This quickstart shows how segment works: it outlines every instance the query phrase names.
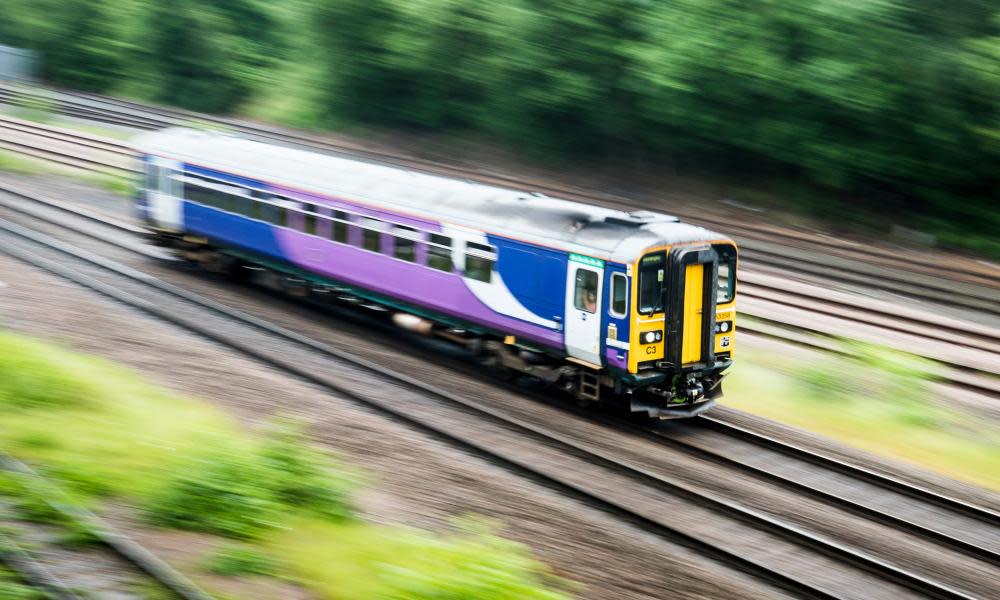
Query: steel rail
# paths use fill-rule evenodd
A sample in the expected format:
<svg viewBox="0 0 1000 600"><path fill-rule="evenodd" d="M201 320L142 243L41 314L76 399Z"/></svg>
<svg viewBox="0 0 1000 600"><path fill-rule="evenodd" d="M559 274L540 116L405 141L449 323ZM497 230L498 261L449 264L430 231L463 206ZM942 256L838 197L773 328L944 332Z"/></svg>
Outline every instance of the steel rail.
<svg viewBox="0 0 1000 600"><path fill-rule="evenodd" d="M767 533L787 539L797 545L876 574L883 579L932 597L967 598L964 593L876 558L723 499L670 482L637 466L583 446L567 438L427 384L413 381L408 377L254 317L204 298L153 277L6 222L0 222L0 228L37 244L99 267L224 316L356 367L447 403L550 447L557 446L566 454L626 475L643 485L712 509ZM526 474L550 487L554 486L571 496L587 499L589 504L633 522L639 522L662 533L669 539L679 536L701 553L725 560L732 565L736 555L718 546L691 536L568 481L549 474L521 460L500 454L477 441L462 437L373 399L360 396L358 391L322 379L300 368L199 327L199 333L276 366L355 399L434 433L503 465ZM194 326L146 301L123 295L107 285L76 274L75 281L190 330ZM830 596L825 592L797 581L739 556L740 569L787 589ZM65 266L42 260L26 258L21 252L8 248L3 251L65 277L69 275Z"/></svg>
<svg viewBox="0 0 1000 600"><path fill-rule="evenodd" d="M923 502L942 507L953 512L966 515L976 519L989 526L1000 529L1000 513L991 509L944 495L885 474L821 454L751 430L715 417L703 415L695 418L695 422L730 436L745 439L756 445L770 448L778 452L832 471L840 472L856 479L868 482L888 490L908 496Z"/></svg>
<svg viewBox="0 0 1000 600"><path fill-rule="evenodd" d="M556 195L570 196L594 202L605 202L637 208L641 200L608 193L556 185L479 169L442 164L434 161L382 151L376 151L301 132L233 119L81 92L60 90L59 94L76 100L71 105L96 113L118 109L118 114L127 119L137 119L136 115L128 115L119 111L126 108L148 115L158 115L157 119L148 119L145 127L149 129L195 121L208 122L277 141L293 142L312 148L363 156L382 163L411 168L417 167L432 173L448 172L457 177L482 180L503 185L552 192ZM835 248L846 253L872 257L900 266L919 265L932 274L946 277L959 273L978 278L980 282L1000 288L1000 269L944 269L935 261L913 257L901 258L892 252L878 248L848 246L819 241L807 234L768 227L758 229L736 226L764 240L778 238L808 243L823 250ZM707 217L703 214L678 213L687 219L711 225L732 228L731 223ZM0 90L12 97L19 95L31 97L31 92L0 86ZM84 105L84 101L101 104L107 108Z"/></svg>
<svg viewBox="0 0 1000 600"><path fill-rule="evenodd" d="M757 315L749 314L752 320L743 320L738 327L741 332L774 339L824 352L850 356L847 352L836 349L836 343L824 343L815 339L805 339L801 336L793 335L786 330L787 324ZM140 227L121 221L98 215L71 205L46 198L25 191L15 186L0 181L0 191L11 195L134 235L143 235L145 230ZM991 397L1000 398L1000 380L996 386L991 386L973 379L942 375L941 380L956 387L973 391ZM126 249L152 258L163 259L168 257L162 252L155 252L150 249L121 243L107 238L87 229L68 224L63 225L80 234L120 246ZM976 369L963 364L940 359L932 359L956 371L965 371L975 374L981 373ZM794 330L806 332L811 336L834 340L828 332L797 325L791 326ZM0 201L7 209L28 213L26 209ZM778 326L773 328L761 327L755 321L766 323L771 322ZM34 218L45 218L37 214L31 213Z"/></svg>
<svg viewBox="0 0 1000 600"><path fill-rule="evenodd" d="M766 479L803 494L812 496L878 522L882 522L949 547L988 562L999 564L997 552L905 520L882 511L877 510L798 483L792 480L734 461L716 453L710 459L752 473L758 478ZM117 221L97 216L69 205L54 205L54 207L93 221L129 232L142 232L141 228ZM70 229L104 242L114 244L137 253L143 249L112 241L87 229L66 225ZM684 447L690 452L708 455L707 451L674 439L653 432L659 439L677 447ZM826 458L809 452L808 462L818 463L840 473L848 469L842 463L830 468ZM806 451L786 444L782 448L784 454L801 459ZM882 487L899 492L899 486L910 484L883 482ZM932 504L949 507L947 498L941 497ZM140 252L147 257L159 258L163 256L150 252ZM751 432L745 432L742 437L751 437ZM913 496L912 492L900 492ZM867 473L863 480L870 479Z"/></svg>
<svg viewBox="0 0 1000 600"><path fill-rule="evenodd" d="M23 548L8 537L4 537L0 542L0 563L5 565L20 577L23 582L44 594L45 598L52 598L56 600L88 600L76 590L54 574L40 561L36 559Z"/></svg>
<svg viewBox="0 0 1000 600"><path fill-rule="evenodd" d="M689 454L748 474L752 477L784 488L806 497L810 497L877 523L896 529L996 566L1000 566L1000 550L974 543L922 525L879 509L819 489L792 479L746 463L694 444L647 428L641 428L639 432L648 435L657 441L681 450ZM895 479L891 484L880 484L884 489L913 497L914 495L909 489L913 485ZM825 456L823 461L810 459L809 462L830 470L854 475L838 465L834 467L825 462ZM937 497L932 504L954 510L951 498ZM801 453L807 451L798 447L785 445L795 450L782 452L786 455L801 459ZM1000 530L1000 521L987 523ZM965 506L955 512L967 515ZM872 482L866 477L863 481ZM755 445L759 442L751 440Z"/></svg>
<svg viewBox="0 0 1000 600"><path fill-rule="evenodd" d="M742 255L745 262L749 257L753 263L804 272L829 279L897 293L903 290L913 297L927 300L940 301L941 294L947 294L952 301L961 296L963 306L1000 316L1000 303L990 294L974 294L958 289L953 285L923 281L919 282L883 274L876 276L862 268L852 268L841 265L831 269L829 264L802 256L792 257L757 248L744 248ZM78 142L92 148L95 138L75 132L66 131L61 141ZM590 201L622 202L577 190L570 193ZM138 169L123 169L119 166L94 161L100 166L136 174ZM38 126L46 137L56 138L57 128ZM107 142L114 145L117 153L124 155L128 153L126 145L115 142ZM64 155L55 161L74 166ZM26 130L33 125L29 122L18 123ZM393 166L413 166L407 163L392 162ZM436 173L449 167L439 167L428 171ZM458 176L468 176L466 172ZM938 325L925 320L932 325Z"/></svg>
<svg viewBox="0 0 1000 600"><path fill-rule="evenodd" d="M35 144L9 139L0 139L0 148L5 148L12 151L27 155L39 160L53 162L65 166L105 173L110 172L114 173L139 174L142 170L132 167L127 167L111 163L91 157L82 156L41 144ZM60 141L78 145L100 153L109 153L134 159L135 155L132 151L127 152L97 148L86 144L81 144L79 140L86 140L90 138L81 134L65 134ZM17 129L17 131L38 135L35 131ZM0 132L8 128L0 122ZM54 138L49 135L42 135L49 140Z"/></svg>
<svg viewBox="0 0 1000 600"><path fill-rule="evenodd" d="M29 485L37 489L42 501L50 508L71 521L82 526L104 546L117 556L145 574L183 600L214 600L211 596L196 585L178 571L131 538L115 530L102 519L90 511L66 501L65 495L61 488L26 464L10 455L0 452L0 469L17 474L30 480Z"/></svg>

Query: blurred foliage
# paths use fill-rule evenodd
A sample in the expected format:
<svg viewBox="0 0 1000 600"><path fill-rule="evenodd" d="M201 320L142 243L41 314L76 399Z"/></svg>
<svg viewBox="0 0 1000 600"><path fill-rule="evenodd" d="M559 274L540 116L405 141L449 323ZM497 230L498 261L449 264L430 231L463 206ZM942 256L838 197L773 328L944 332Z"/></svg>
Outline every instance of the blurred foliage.
<svg viewBox="0 0 1000 600"><path fill-rule="evenodd" d="M556 576L534 558L524 545L499 537L489 526L465 520L454 534L433 535L421 530L397 526L365 527L352 524L320 524L300 523L274 537L269 544L275 553L296 566L304 577L313 582L323 597L381 600L569 600L574 584Z"/></svg>
<svg viewBox="0 0 1000 600"><path fill-rule="evenodd" d="M354 516L349 494L358 486L356 478L333 466L331 459L305 443L298 431L285 425L273 430L259 445L219 445L196 456L176 469L153 496L146 512L153 523L179 529L199 530L235 538L252 539L279 525L288 513L299 511L336 521L346 520Z"/></svg>
<svg viewBox="0 0 1000 600"><path fill-rule="evenodd" d="M74 369L84 368L88 361L84 359L68 359L67 363L52 365L44 364L45 346L13 336L0 335L0 380L0 411L4 412L32 408L60 408L81 406L93 394L94 388L90 383L73 376L70 372Z"/></svg>
<svg viewBox="0 0 1000 600"><path fill-rule="evenodd" d="M4 171L12 173L31 175L35 175L45 173L46 169L40 162L6 150L0 149L0 171Z"/></svg>
<svg viewBox="0 0 1000 600"><path fill-rule="evenodd" d="M31 587L23 583L17 574L1 565L0 566L0 599L7 600L44 600L49 596L39 589Z"/></svg>
<svg viewBox="0 0 1000 600"><path fill-rule="evenodd" d="M933 470L995 490L1000 490L1000 436L994 420L944 398L935 398L939 366L922 358L880 346L844 340L842 346L848 356L808 353L796 357L757 349L742 354L725 382L726 392L724 403L735 408L800 427L876 454L902 459Z"/></svg>
<svg viewBox="0 0 1000 600"><path fill-rule="evenodd" d="M199 110L229 112L270 96L271 117L298 125L391 127L493 137L532 157L559 160L581 157L766 180L803 181L847 205L894 215L904 208L949 244L963 241L949 230L1000 231L1000 218L993 204L1000 192L1000 9L991 1L814 0L774 2L766 0L629 0L544 2L516 0L485 3L468 0L157 0L8 0L0 42L40 50L45 77L56 83L93 90L119 92ZM1000 250L980 243L980 251Z"/></svg>
<svg viewBox="0 0 1000 600"><path fill-rule="evenodd" d="M248 546L236 545L227 545L213 553L205 563L205 569L209 572L220 575L228 576L247 575L276 575L279 571L279 564L276 559Z"/></svg>
<svg viewBox="0 0 1000 600"><path fill-rule="evenodd" d="M553 576L524 546L501 538L487 528L466 526L458 534L438 534L409 528L374 526L354 516L352 494L363 481L358 473L308 441L295 422L280 420L261 433L242 431L233 420L201 402L170 394L108 362L0 331L0 450L30 462L70 493L69 502L80 507L109 500L128 506L164 526L218 535L220 550L207 559L207 570L234 575L271 574L297 582L324 598L343 600L381 599L566 600L569 583ZM65 527L62 543L88 544L89 536L34 494L28 478L0 472L0 496L8 497L24 517ZM240 546L225 545L223 538L241 538ZM0 574L0 597L10 589Z"/></svg>

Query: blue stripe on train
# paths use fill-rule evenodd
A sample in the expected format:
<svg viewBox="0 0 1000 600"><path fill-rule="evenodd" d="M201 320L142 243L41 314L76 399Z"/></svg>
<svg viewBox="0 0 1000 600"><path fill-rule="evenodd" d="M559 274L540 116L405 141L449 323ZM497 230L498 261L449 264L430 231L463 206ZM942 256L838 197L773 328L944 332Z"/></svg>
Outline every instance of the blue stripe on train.
<svg viewBox="0 0 1000 600"><path fill-rule="evenodd" d="M204 206L184 200L183 208L185 231L200 235L225 243L244 248L275 258L286 259L269 224L252 220L214 208Z"/></svg>

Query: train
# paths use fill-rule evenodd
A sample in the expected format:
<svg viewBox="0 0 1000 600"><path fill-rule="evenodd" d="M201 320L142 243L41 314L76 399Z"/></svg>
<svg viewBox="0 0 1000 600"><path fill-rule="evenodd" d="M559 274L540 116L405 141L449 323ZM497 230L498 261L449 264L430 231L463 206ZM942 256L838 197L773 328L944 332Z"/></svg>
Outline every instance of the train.
<svg viewBox="0 0 1000 600"><path fill-rule="evenodd" d="M400 327L462 346L486 365L561 389L582 403L614 404L655 419L694 417L711 408L722 394L721 382L733 361L738 249L732 239L659 212L618 210L399 167L254 141L227 134L175 127L142 134L132 142L142 162L143 180L134 208L152 240L183 258L220 273L238 273L292 293L368 307L388 315Z"/></svg>

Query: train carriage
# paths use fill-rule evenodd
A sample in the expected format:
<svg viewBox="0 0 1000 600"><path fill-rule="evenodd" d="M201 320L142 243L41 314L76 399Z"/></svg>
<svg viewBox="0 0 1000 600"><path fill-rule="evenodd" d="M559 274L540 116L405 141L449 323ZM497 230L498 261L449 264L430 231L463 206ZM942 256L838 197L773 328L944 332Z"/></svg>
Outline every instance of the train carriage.
<svg viewBox="0 0 1000 600"><path fill-rule="evenodd" d="M238 270L247 265L276 285L303 293L334 297L393 312L398 325L460 343L500 368L525 373L561 387L585 401L619 401L659 418L692 416L709 408L721 391L720 382L733 357L736 247L730 239L663 214L644 211L626 212L408 170L254 142L225 135L175 128L142 135L135 143L143 159L145 182L136 207L157 242L215 270Z"/></svg>

